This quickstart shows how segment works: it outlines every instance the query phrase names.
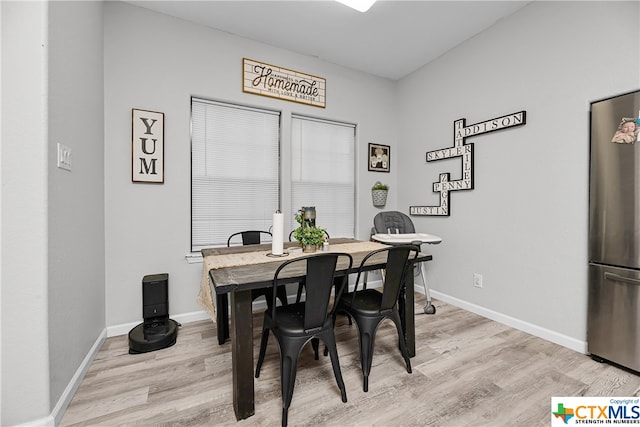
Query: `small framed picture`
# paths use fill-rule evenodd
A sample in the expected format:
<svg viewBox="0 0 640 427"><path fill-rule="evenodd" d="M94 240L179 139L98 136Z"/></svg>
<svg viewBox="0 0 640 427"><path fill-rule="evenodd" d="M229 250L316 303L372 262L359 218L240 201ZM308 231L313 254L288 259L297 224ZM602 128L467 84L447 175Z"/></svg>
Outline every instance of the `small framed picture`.
<svg viewBox="0 0 640 427"><path fill-rule="evenodd" d="M390 172L390 146L384 145L368 143L368 148L368 171L385 172Z"/></svg>

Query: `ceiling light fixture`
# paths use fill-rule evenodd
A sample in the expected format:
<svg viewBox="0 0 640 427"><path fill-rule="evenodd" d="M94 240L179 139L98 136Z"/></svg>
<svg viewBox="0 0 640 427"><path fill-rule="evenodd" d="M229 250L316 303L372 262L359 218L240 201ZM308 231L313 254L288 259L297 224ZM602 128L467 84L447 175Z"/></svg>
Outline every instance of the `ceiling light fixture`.
<svg viewBox="0 0 640 427"><path fill-rule="evenodd" d="M365 12L374 4L376 0L335 0L360 12Z"/></svg>

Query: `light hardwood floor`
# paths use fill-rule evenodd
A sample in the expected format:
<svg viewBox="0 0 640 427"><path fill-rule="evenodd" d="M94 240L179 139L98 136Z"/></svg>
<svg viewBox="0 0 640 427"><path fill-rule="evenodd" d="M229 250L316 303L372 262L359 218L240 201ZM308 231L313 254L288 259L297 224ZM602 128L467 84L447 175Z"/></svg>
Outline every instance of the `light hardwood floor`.
<svg viewBox="0 0 640 427"><path fill-rule="evenodd" d="M357 327L348 325L344 317L339 317L336 330L341 368L347 389L348 403L342 403L328 356L315 361L310 345L304 348L299 364L295 389L289 413L289 426L547 426L551 423L551 396L638 396L640 392L640 376L609 365L597 363L586 356L436 300L436 315L416 314L416 356L411 361L414 373L408 374L397 346L397 337L391 321L383 322L378 332L368 394L363 392L357 341ZM140 355L129 355L127 337L121 336L107 339L66 411L61 426L100 425L201 426L275 426L281 423L281 405L278 350L272 336L260 378L255 380L255 416L236 423L232 405L231 366L230 344L217 345L215 325L209 320L182 325L176 346ZM262 313L254 313L254 351L257 358L262 320ZM421 313L425 297L416 294L416 312Z"/></svg>

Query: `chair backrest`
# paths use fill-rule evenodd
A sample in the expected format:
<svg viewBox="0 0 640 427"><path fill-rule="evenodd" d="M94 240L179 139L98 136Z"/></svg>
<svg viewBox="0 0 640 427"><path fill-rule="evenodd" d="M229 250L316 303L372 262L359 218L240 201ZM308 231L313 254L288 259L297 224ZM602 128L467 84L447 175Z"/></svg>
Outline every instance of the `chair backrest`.
<svg viewBox="0 0 640 427"><path fill-rule="evenodd" d="M277 286L290 282L292 277L298 277L305 275L306 298L305 305L304 327L305 331L312 331L322 327L333 309L329 310L329 304L334 282L336 268L340 262L340 268L351 269L353 262L352 256L348 253L328 252L318 253L289 260L279 266L274 275L273 284L274 298L272 308L272 319L276 319L276 303L275 298ZM338 301L344 290L347 279L346 274L335 292L334 301Z"/></svg>
<svg viewBox="0 0 640 427"><path fill-rule="evenodd" d="M396 246L389 246L369 253L362 261L359 268L354 291L352 299L354 299L358 290L361 275L365 271L365 267L369 258L385 252L387 253L387 263L385 269L382 300L380 308L380 312L391 310L397 303L401 289L408 271L410 271L410 258L415 259L419 252L419 247L414 245L400 245Z"/></svg>
<svg viewBox="0 0 640 427"><path fill-rule="evenodd" d="M415 233L415 227L410 217L403 213L398 211L385 211L377 214L374 218L374 227L377 233L387 233L391 234L404 233Z"/></svg>
<svg viewBox="0 0 640 427"><path fill-rule="evenodd" d="M243 231L232 234L228 239L227 244L228 248L231 244L231 240L236 236L241 235L242 239L242 245L260 244L262 236L266 237L267 236L272 236L271 232L256 230L249 230L247 231Z"/></svg>

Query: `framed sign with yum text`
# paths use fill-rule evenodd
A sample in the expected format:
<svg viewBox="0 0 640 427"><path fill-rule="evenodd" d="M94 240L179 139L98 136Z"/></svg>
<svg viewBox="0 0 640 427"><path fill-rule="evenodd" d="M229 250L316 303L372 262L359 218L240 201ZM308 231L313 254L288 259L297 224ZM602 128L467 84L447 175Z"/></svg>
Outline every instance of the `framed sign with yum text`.
<svg viewBox="0 0 640 427"><path fill-rule="evenodd" d="M132 109L132 182L164 183L164 113L137 109Z"/></svg>

